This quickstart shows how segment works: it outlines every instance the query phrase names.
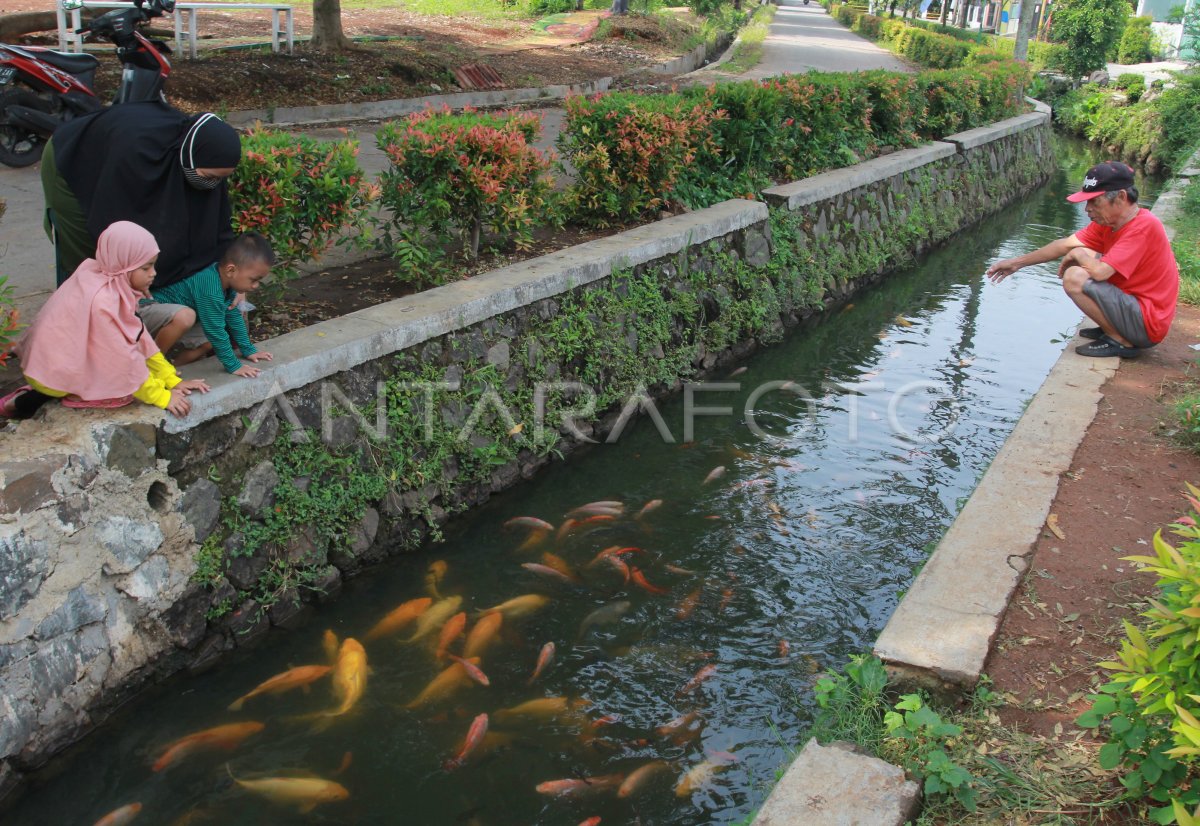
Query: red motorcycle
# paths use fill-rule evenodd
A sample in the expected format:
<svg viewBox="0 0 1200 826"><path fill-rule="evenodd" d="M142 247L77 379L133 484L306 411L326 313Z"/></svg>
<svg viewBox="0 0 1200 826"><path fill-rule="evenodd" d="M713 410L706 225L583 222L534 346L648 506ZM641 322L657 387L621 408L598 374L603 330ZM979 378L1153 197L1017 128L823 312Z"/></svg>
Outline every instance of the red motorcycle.
<svg viewBox="0 0 1200 826"><path fill-rule="evenodd" d="M27 166L39 161L46 141L58 126L75 117L100 110L104 105L96 95L94 81L98 60L92 55L59 52L45 47L0 44L0 163L15 167ZM134 0L134 8L112 10L93 19L75 34L89 33L113 42L123 69L114 104L164 98L163 89L171 68L167 56L171 50L165 42L146 38L138 27L152 19L174 11L174 0Z"/></svg>

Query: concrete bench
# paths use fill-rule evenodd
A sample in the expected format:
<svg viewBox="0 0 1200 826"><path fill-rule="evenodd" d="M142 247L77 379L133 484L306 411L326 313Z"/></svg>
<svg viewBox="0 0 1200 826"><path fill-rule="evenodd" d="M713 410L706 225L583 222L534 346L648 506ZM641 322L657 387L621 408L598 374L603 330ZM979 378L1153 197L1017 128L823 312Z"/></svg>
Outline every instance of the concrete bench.
<svg viewBox="0 0 1200 826"><path fill-rule="evenodd" d="M186 35L188 58L195 59L197 55L197 11L203 10L248 9L265 9L272 11L271 41L273 52L279 52L281 36L285 39L288 54L292 54L294 46L294 22L293 7L287 4L259 3L180 2L171 16L174 24L176 54L182 54ZM82 26L82 9L65 10L60 3L56 3L59 46L61 50L71 52L83 52L83 37L75 34L75 30ZM134 3L110 1L93 2L89 0L86 7L108 9L133 7Z"/></svg>

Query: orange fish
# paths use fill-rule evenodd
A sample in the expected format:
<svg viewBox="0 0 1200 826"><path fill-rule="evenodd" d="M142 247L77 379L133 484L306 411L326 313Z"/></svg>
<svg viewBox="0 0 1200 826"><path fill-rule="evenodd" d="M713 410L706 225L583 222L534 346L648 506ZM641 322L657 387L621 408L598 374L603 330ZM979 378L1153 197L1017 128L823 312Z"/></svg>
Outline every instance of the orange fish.
<svg viewBox="0 0 1200 826"><path fill-rule="evenodd" d="M723 613L729 604L733 596L733 590L730 588L724 588L722 594L722 599L718 607L718 613Z"/></svg>
<svg viewBox="0 0 1200 826"><path fill-rule="evenodd" d="M126 805L114 810L98 820L93 826L123 826L133 821L143 808L143 804L139 802L134 802Z"/></svg>
<svg viewBox="0 0 1200 826"><path fill-rule="evenodd" d="M524 542L516 548L517 553L527 552L535 549L543 543L549 535L550 531L540 530L532 530L528 535Z"/></svg>
<svg viewBox="0 0 1200 826"><path fill-rule="evenodd" d="M172 765L195 751L219 749L231 750L237 747L242 741L264 729L264 724L259 722L244 722L219 726L194 733L171 743L153 764L152 770L158 772Z"/></svg>
<svg viewBox="0 0 1200 826"><path fill-rule="evenodd" d="M680 779L675 790L676 797L688 797L696 790L708 784L716 772L726 767L708 760L705 760L688 770Z"/></svg>
<svg viewBox="0 0 1200 826"><path fill-rule="evenodd" d="M718 466L708 473L702 483L703 484L707 484L720 478L725 474L726 470L725 466Z"/></svg>
<svg viewBox="0 0 1200 826"><path fill-rule="evenodd" d="M327 629L324 633L322 639L322 648L328 662L333 663L336 658L339 647L339 641L337 636L331 629Z"/></svg>
<svg viewBox="0 0 1200 826"><path fill-rule="evenodd" d="M671 740L681 745L701 734L702 720L698 711L691 711L655 729L658 734Z"/></svg>
<svg viewBox="0 0 1200 826"><path fill-rule="evenodd" d="M467 620L466 612L460 612L448 620L441 630L435 654L436 659L443 659L446 655L448 647L463 633Z"/></svg>
<svg viewBox="0 0 1200 826"><path fill-rule="evenodd" d="M640 519L661 507L663 503L663 499L653 499L646 503L638 512L635 517L636 519Z"/></svg>
<svg viewBox="0 0 1200 826"><path fill-rule="evenodd" d="M568 563L564 559L551 552L547 551L543 553L541 558L544 565L557 571L570 578L578 579L576 575Z"/></svg>
<svg viewBox="0 0 1200 826"><path fill-rule="evenodd" d="M435 599L440 599L439 586L445 576L448 569L448 565L445 560L438 560L430 564L425 577L425 587L430 596Z"/></svg>
<svg viewBox="0 0 1200 826"><path fill-rule="evenodd" d="M332 666L299 666L274 676L263 682L248 693L237 699L227 707L231 711L240 711L246 701L254 697L267 694L277 694L286 692L296 688L306 687L330 672Z"/></svg>
<svg viewBox="0 0 1200 826"><path fill-rule="evenodd" d="M494 612L486 614L477 621L468 634L464 647L463 657L468 659L481 656L497 637L503 621L503 614Z"/></svg>
<svg viewBox="0 0 1200 826"><path fill-rule="evenodd" d="M486 687L490 685L489 679L483 671L471 661L454 655L448 657L463 667L468 677L481 685Z"/></svg>
<svg viewBox="0 0 1200 826"><path fill-rule="evenodd" d="M346 800L349 796L348 789L335 782L316 777L271 777L254 780L242 780L233 776L227 764L226 768L232 780L238 785L275 803L283 805L296 805L300 814L306 814L320 804Z"/></svg>
<svg viewBox="0 0 1200 826"><path fill-rule="evenodd" d="M630 567L618 556L608 556L602 560L618 571L623 576L623 584L629 584L631 573Z"/></svg>
<svg viewBox="0 0 1200 826"><path fill-rule="evenodd" d="M780 639L778 646L778 653L781 658L787 658L790 652L790 646L788 640L784 639Z"/></svg>
<svg viewBox="0 0 1200 826"><path fill-rule="evenodd" d="M641 570L634 566L629 566L630 576L633 582L640 587L650 593L661 595L669 593L669 589L653 585L646 579Z"/></svg>
<svg viewBox="0 0 1200 826"><path fill-rule="evenodd" d="M539 654L533 674L528 680L527 685L532 685L543 672L553 661L557 649L553 641L546 643L542 648Z"/></svg>
<svg viewBox="0 0 1200 826"><path fill-rule="evenodd" d="M457 754L452 758L444 763L443 768L447 771L452 771L462 766L467 758L479 745L483 741L488 729L489 719L487 713L482 713L475 717L468 731L462 746Z"/></svg>
<svg viewBox="0 0 1200 826"><path fill-rule="evenodd" d="M513 598L494 606L484 609L481 613L485 614L494 612L503 614L509 619L524 616L535 612L543 608L551 602L550 598L540 594L530 593Z"/></svg>
<svg viewBox="0 0 1200 826"><path fill-rule="evenodd" d="M643 765L629 774L618 788L617 794L618 798L627 798L634 794L650 777L657 773L670 769L670 764L663 760L653 760Z"/></svg>
<svg viewBox="0 0 1200 826"><path fill-rule="evenodd" d="M620 503L604 502L595 502L578 507L567 513L564 517L573 518L601 515L616 518L624 513L624 505Z"/></svg>
<svg viewBox="0 0 1200 826"><path fill-rule="evenodd" d="M538 563L522 563L521 567L533 573L573 585L580 583L578 577L566 574L552 567Z"/></svg>
<svg viewBox="0 0 1200 826"><path fill-rule="evenodd" d="M574 519L566 519L559 528L556 535L556 542L560 544L580 525L579 521Z"/></svg>
<svg viewBox="0 0 1200 826"><path fill-rule="evenodd" d="M694 576L698 572L671 564L667 564L662 567L670 573L682 576Z"/></svg>
<svg viewBox="0 0 1200 826"><path fill-rule="evenodd" d="M696 673L677 693L681 695L690 693L700 686L701 683L713 676L716 672L717 668L715 664L710 663L701 667Z"/></svg>
<svg viewBox="0 0 1200 826"><path fill-rule="evenodd" d="M351 751L346 751L343 755L342 759L338 767L333 774L336 776L342 774L351 766L353 759L353 755Z"/></svg>
<svg viewBox="0 0 1200 826"><path fill-rule="evenodd" d="M510 519L504 523L504 528L526 528L538 531L543 531L550 532L554 530L554 526L550 523L536 517L524 516L521 516Z"/></svg>
<svg viewBox="0 0 1200 826"><path fill-rule="evenodd" d="M602 821L601 817L597 816L593 816L588 818L577 825L580 826L598 826Z"/></svg>
<svg viewBox="0 0 1200 826"><path fill-rule="evenodd" d="M676 619L685 620L691 616L698 604L703 592L703 585L694 590L682 599L676 608L675 613Z"/></svg>
<svg viewBox="0 0 1200 826"><path fill-rule="evenodd" d="M360 642L352 638L348 638L343 641L334 666L332 680L334 697L340 701L337 708L317 715L323 717L336 717L347 713L361 698L365 691L368 669L366 653Z"/></svg>
<svg viewBox="0 0 1200 826"><path fill-rule="evenodd" d="M433 679L420 694L405 706L410 709L435 702L446 698L469 682L470 678L462 664L456 662L444 670ZM475 666L479 661L477 657L473 657L466 661Z"/></svg>
<svg viewBox="0 0 1200 826"><path fill-rule="evenodd" d="M572 700L562 696L533 699L510 708L498 709L493 716L498 724L503 725L508 721L565 718L570 719L578 717L578 711L591 704L585 699Z"/></svg>
<svg viewBox="0 0 1200 826"><path fill-rule="evenodd" d="M595 525L604 523L614 521L616 517L612 515L604 514L600 514L587 517L579 523L582 526Z"/></svg>
<svg viewBox="0 0 1200 826"><path fill-rule="evenodd" d="M622 774L615 774L585 778L575 778L543 782L534 787L538 793L553 796L559 796L576 795L610 789L620 785L624 778Z"/></svg>
<svg viewBox="0 0 1200 826"><path fill-rule="evenodd" d="M433 601L430 597L423 597L407 601L389 613L367 632L364 638L369 641L388 635L394 634L415 620L430 607Z"/></svg>

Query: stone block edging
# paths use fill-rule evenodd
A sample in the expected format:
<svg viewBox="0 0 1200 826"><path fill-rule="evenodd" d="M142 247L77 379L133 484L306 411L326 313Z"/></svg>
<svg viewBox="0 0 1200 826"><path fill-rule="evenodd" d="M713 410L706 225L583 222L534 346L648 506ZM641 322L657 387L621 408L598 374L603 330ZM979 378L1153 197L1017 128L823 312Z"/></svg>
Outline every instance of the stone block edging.
<svg viewBox="0 0 1200 826"><path fill-rule="evenodd" d="M1042 112L1034 112L1007 119L985 126L957 133L943 138L943 141L954 144L961 151L973 149L1003 137L1050 123L1050 115Z"/></svg>

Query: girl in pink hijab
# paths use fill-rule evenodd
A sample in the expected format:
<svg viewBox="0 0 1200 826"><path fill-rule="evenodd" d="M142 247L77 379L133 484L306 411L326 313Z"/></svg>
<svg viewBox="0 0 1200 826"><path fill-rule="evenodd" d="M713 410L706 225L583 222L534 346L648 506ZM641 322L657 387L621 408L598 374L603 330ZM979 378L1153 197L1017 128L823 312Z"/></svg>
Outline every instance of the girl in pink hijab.
<svg viewBox="0 0 1200 826"><path fill-rule="evenodd" d="M49 399L58 397L67 407L121 407L136 399L184 417L191 409L187 397L193 389L206 393L209 388L202 380L183 381L159 349L136 314L139 297L147 294L154 275L159 248L150 232L136 224L124 220L110 225L98 238L95 258L86 259L49 299L15 347L28 385L0 399L0 417L27 418Z"/></svg>

